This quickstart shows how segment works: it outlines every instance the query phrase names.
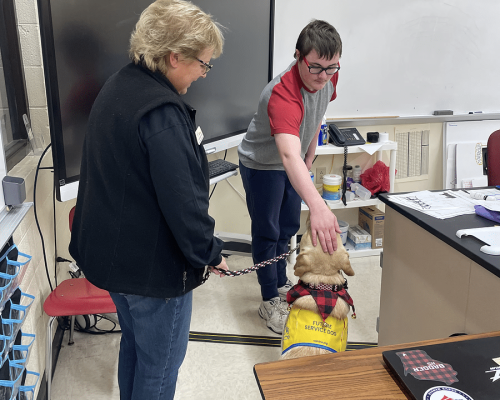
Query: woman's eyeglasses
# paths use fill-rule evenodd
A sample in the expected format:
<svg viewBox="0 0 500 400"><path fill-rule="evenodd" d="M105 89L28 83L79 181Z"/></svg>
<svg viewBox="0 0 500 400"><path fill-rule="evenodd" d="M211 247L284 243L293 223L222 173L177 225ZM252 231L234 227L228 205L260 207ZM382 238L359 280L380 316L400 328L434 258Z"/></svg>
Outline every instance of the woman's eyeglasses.
<svg viewBox="0 0 500 400"><path fill-rule="evenodd" d="M212 69L213 65L206 63L203 61L197 58L197 60L201 63L202 63L205 68L205 74L209 72Z"/></svg>

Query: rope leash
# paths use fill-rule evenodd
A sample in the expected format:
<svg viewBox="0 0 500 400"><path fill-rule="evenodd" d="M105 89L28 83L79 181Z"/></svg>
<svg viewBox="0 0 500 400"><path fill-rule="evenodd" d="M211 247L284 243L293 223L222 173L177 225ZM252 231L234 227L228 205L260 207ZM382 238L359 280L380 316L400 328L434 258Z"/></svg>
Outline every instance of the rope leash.
<svg viewBox="0 0 500 400"><path fill-rule="evenodd" d="M286 253L284 253L274 258L254 265L248 268L242 270L236 271L224 270L216 269L223 274L231 277L240 276L257 270L262 267L272 264L280 260L284 259L297 250L301 246L296 246L295 248ZM211 272L208 268L201 283L201 284L205 283L208 279Z"/></svg>

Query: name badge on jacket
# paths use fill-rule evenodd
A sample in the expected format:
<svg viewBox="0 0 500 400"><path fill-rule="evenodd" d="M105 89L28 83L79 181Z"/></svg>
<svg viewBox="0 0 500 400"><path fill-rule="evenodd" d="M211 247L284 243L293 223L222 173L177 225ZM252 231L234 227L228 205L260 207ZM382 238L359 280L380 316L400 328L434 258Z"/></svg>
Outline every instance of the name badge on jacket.
<svg viewBox="0 0 500 400"><path fill-rule="evenodd" d="M195 133L196 135L198 145L200 145L204 138L203 132L202 131L200 127L198 126Z"/></svg>

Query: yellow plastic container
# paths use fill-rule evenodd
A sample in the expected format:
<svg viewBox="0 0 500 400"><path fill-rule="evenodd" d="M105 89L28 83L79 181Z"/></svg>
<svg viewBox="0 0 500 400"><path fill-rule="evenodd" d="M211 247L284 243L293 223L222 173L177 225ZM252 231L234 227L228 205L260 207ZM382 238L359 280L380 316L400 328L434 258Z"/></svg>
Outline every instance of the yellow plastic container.
<svg viewBox="0 0 500 400"><path fill-rule="evenodd" d="M323 196L322 194L323 199L331 201L340 201L340 190L342 179L340 175L331 174L323 175Z"/></svg>

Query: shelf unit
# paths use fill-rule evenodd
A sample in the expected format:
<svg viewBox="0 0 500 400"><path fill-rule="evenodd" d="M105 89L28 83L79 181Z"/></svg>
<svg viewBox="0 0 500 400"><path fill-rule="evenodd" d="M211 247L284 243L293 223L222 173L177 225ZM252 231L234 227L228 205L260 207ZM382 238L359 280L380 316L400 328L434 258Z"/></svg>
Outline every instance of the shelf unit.
<svg viewBox="0 0 500 400"><path fill-rule="evenodd" d="M392 141L388 141L382 143L368 144L357 146L349 146L349 154L358 153L367 153L371 155L376 153L377 161L382 159L382 155L385 150L390 152L389 174L390 180L390 192L393 192L394 188L395 173L396 161L397 143ZM349 209L382 204L376 197L365 201L358 199L348 202L346 206L340 201L337 202L327 201L326 202L332 210L339 209ZM349 245L346 245L346 248L349 252L350 258L364 257L378 255L382 252L382 248L378 249L369 249L357 250L349 249ZM318 146L315 153L317 155L335 155L344 153L344 148L329 144L322 146ZM290 247L295 248L297 241L296 235L291 240ZM290 255L290 263L295 264L296 258L296 254ZM308 211L308 206L302 203L302 211Z"/></svg>
<svg viewBox="0 0 500 400"><path fill-rule="evenodd" d="M5 314L5 310L10 310L4 315L0 315L0 323L4 327L0 332L0 366L4 367L8 365L9 373L9 379L2 379L0 386L0 391L4 398L15 399L24 399L33 398L35 389L40 375L35 372L27 370L26 365L28 361L28 357L35 339L35 335L26 333L22 330L31 305L36 297L22 292L19 287L32 257L17 250L18 254L17 260L7 260L6 269L2 269L2 287L0 291L0 313ZM7 257L10 249L15 248L11 239L14 232L33 205L29 202L9 208L5 207L0 211L0 249L7 248L3 256ZM5 309L9 301L9 308ZM19 337L21 342L16 342Z"/></svg>
<svg viewBox="0 0 500 400"><path fill-rule="evenodd" d="M345 205L340 201L335 202L326 200L325 202L329 205L330 209L344 209L357 208L366 206L377 205L381 203L377 198L370 199L366 201L361 200L358 198L356 198L352 201L350 201ZM303 203L301 205L301 211L305 211L309 210L308 206Z"/></svg>

